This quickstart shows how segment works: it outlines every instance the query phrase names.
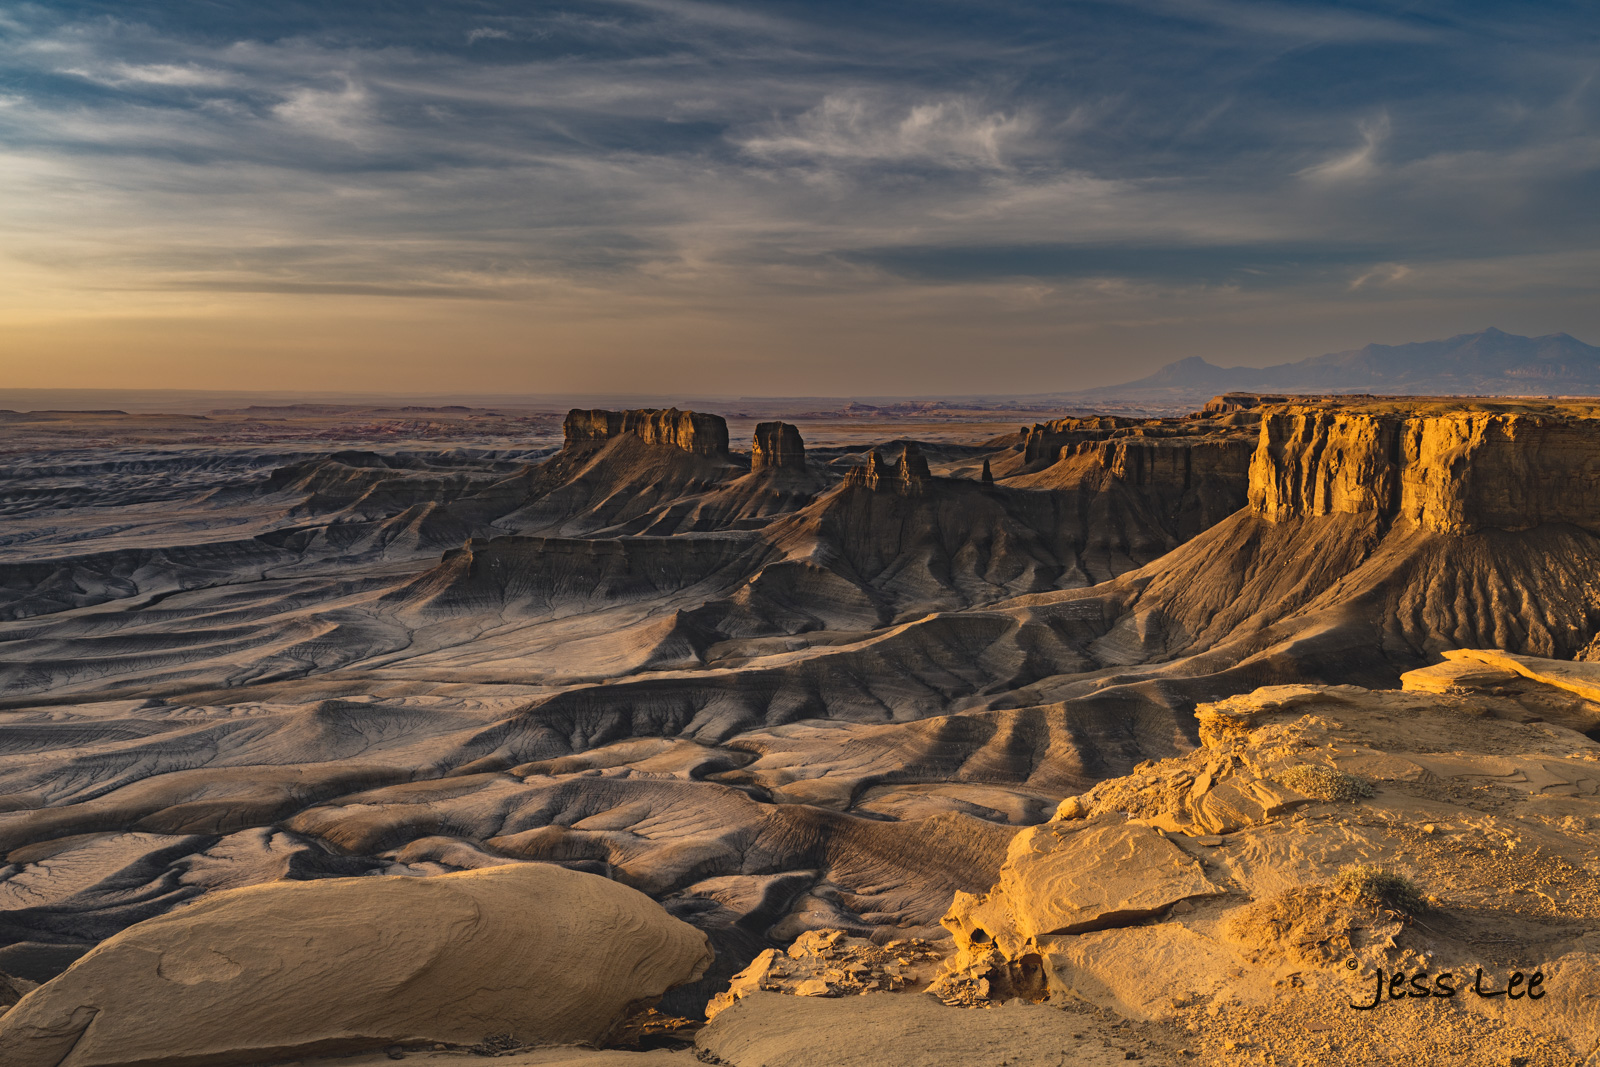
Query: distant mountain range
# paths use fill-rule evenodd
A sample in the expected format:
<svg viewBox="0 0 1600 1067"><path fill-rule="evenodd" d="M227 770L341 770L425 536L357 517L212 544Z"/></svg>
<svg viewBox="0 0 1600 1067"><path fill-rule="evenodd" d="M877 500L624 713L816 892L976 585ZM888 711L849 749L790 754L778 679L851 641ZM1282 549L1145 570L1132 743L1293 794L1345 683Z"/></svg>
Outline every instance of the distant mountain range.
<svg viewBox="0 0 1600 1067"><path fill-rule="evenodd" d="M1223 392L1348 393L1431 395L1600 395L1600 350L1565 333L1529 338L1491 329L1441 340L1394 345L1369 344L1364 347L1261 368L1215 366L1196 356L1169 364L1147 377L1120 385L1084 391L1075 396L1166 402L1199 401Z"/></svg>

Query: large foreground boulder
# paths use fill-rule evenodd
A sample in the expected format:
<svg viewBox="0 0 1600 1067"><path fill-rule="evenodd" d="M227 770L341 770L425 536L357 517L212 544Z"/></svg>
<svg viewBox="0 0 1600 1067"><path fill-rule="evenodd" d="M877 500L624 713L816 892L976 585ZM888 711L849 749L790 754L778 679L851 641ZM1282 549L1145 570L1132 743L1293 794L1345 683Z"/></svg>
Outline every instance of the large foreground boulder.
<svg viewBox="0 0 1600 1067"><path fill-rule="evenodd" d="M0 1062L10 1067L89 1067L159 1063L171 1067L242 1064L302 1054L353 1051L411 1041L473 1043L491 1034L509 1034L528 1044L593 1042L602 1039L631 1007L699 977L713 957L704 936L637 891L600 877L544 864L516 864L429 878L358 878L276 883L217 894L185 909L135 925L104 943L0 1017Z"/></svg>

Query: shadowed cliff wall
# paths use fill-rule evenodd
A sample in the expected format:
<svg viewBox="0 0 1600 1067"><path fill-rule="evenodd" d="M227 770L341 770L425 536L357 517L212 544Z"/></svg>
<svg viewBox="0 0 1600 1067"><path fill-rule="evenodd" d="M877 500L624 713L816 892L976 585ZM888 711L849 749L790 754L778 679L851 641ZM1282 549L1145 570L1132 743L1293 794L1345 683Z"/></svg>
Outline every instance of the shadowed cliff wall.
<svg viewBox="0 0 1600 1067"><path fill-rule="evenodd" d="M803 470L807 467L804 443L797 427L789 423L778 421L758 423L753 436L751 456L753 472L768 469L786 469Z"/></svg>

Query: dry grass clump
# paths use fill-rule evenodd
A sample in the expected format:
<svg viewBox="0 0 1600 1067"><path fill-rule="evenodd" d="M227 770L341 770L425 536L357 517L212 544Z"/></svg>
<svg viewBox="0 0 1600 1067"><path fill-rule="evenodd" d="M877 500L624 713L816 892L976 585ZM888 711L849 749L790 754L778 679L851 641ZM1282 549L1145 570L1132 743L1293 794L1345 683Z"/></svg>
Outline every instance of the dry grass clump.
<svg viewBox="0 0 1600 1067"><path fill-rule="evenodd" d="M1333 885L1345 897L1409 912L1422 909L1425 905L1425 898L1419 887L1410 879L1391 868L1370 864L1355 864L1341 867Z"/></svg>
<svg viewBox="0 0 1600 1067"><path fill-rule="evenodd" d="M1321 801L1341 801L1372 797L1374 787L1367 780L1322 766L1302 764L1290 768L1276 776L1276 780L1304 795Z"/></svg>

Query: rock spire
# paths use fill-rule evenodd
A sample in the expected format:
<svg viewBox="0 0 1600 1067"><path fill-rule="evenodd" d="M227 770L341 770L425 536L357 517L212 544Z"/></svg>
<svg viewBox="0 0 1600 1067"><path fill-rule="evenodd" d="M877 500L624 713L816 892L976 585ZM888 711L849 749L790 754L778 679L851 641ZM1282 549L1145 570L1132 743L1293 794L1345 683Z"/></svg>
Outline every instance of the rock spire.
<svg viewBox="0 0 1600 1067"><path fill-rule="evenodd" d="M909 495L921 493L932 476L926 459L915 442L906 442L901 461L886 460L875 448L869 455L867 463L849 470L844 480L845 486L860 486L876 491L891 491Z"/></svg>

